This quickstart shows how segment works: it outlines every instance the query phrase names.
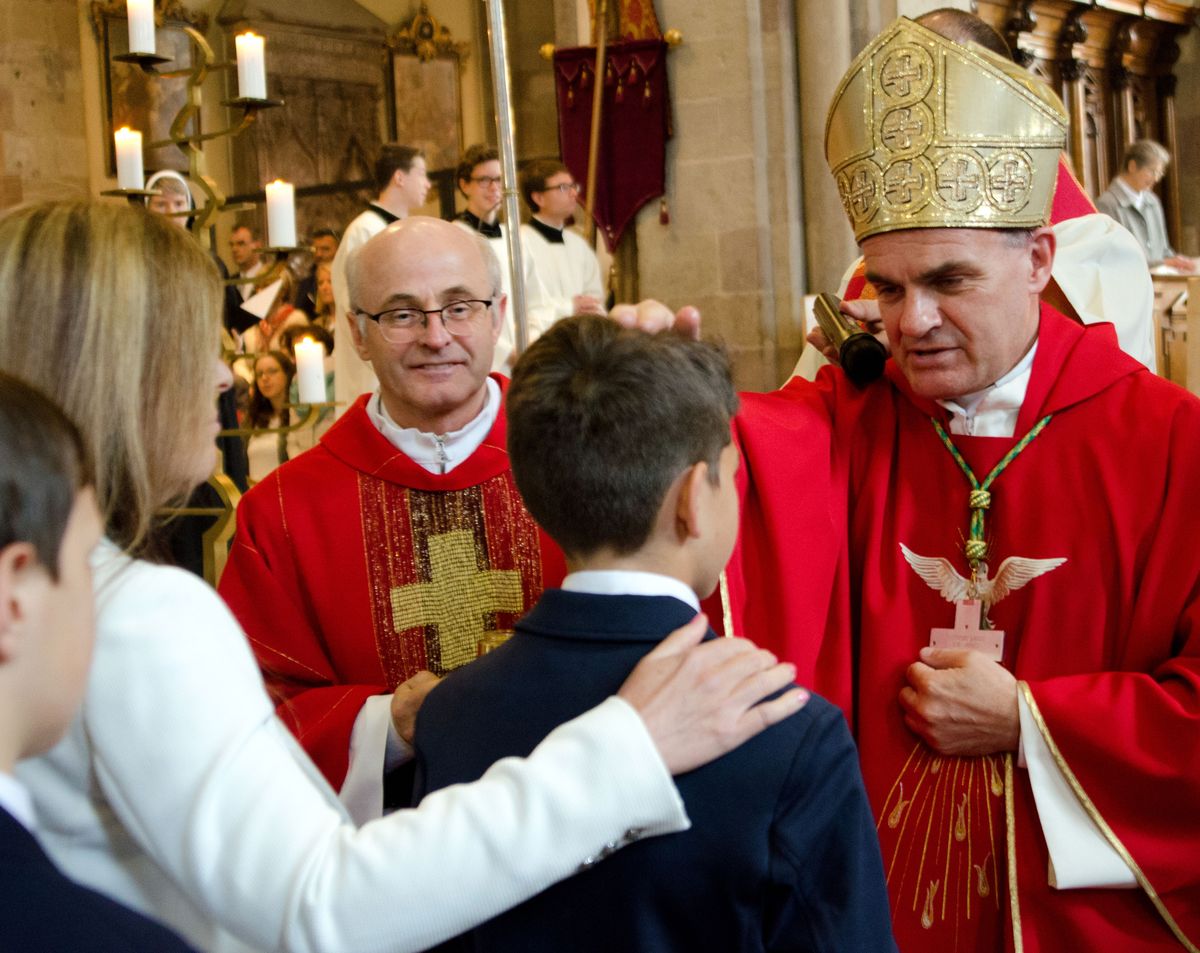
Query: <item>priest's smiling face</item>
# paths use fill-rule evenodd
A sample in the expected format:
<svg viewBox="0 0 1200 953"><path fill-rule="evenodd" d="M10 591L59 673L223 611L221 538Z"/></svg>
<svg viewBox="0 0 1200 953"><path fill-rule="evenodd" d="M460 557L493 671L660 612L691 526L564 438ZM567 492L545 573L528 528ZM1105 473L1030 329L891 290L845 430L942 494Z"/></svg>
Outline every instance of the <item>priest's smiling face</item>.
<svg viewBox="0 0 1200 953"><path fill-rule="evenodd" d="M877 289L881 315L894 358L917 395L934 399L953 399L985 389L1015 366L1033 344L1038 330L1038 296L1049 280L1054 251L1054 233L1046 227L1027 234L985 229L913 229L873 235L861 242L868 277Z"/></svg>
<svg viewBox="0 0 1200 953"><path fill-rule="evenodd" d="M386 340L376 320L364 319L361 333L358 318L350 317L351 334L360 357L370 362L379 380L383 403L396 424L438 434L459 430L481 411L486 395L485 385L504 314L505 302L498 289L498 266L491 270L482 253L492 254L482 239L455 225L433 218L411 217L394 224L357 250L358 259L349 270L351 302L356 309L373 315L388 309L408 308L432 311L458 301L495 299L491 307L481 309L461 334L451 335L439 315L429 313L413 339L398 343Z"/></svg>

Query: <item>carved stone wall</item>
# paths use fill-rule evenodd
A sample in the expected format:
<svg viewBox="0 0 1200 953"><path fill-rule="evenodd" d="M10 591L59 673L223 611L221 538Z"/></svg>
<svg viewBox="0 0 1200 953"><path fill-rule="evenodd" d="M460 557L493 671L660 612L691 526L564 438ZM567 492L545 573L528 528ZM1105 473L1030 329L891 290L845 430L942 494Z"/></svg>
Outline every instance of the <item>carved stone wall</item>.
<svg viewBox="0 0 1200 953"><path fill-rule="evenodd" d="M224 11L218 20L231 50L234 36L250 27L266 38L268 53L268 96L284 100L284 107L264 111L250 130L234 140L232 147L232 194L256 193L275 177L290 181L297 187L336 186L368 180L382 142L381 111L384 98L384 24L361 9L357 12L373 21L369 29L358 23L344 30L283 21L287 8L273 6L271 20L252 9L238 11L236 18ZM353 190L339 189L297 198L297 230L301 240L318 226L344 228L374 194L372 187ZM265 226L264 213L245 213L256 225ZM323 22L338 22L333 15Z"/></svg>
<svg viewBox="0 0 1200 953"><path fill-rule="evenodd" d="M744 4L698 3L691 0L661 0L654 5L664 29L680 29L685 42L668 55L674 134L667 149L667 192L671 224L661 224L657 202L643 208L636 222L641 294L678 305L690 302L702 308L706 333L722 337L732 351L737 385L748 390L769 390L779 386L797 360L803 341L804 255L800 213L801 195L795 50L795 22L790 8L774 0L753 0Z"/></svg>
<svg viewBox="0 0 1200 953"><path fill-rule="evenodd" d="M80 26L76 0L45 0L37 4L24 0L0 0L0 127L0 208L38 199L82 198L88 194L88 159L80 57Z"/></svg>

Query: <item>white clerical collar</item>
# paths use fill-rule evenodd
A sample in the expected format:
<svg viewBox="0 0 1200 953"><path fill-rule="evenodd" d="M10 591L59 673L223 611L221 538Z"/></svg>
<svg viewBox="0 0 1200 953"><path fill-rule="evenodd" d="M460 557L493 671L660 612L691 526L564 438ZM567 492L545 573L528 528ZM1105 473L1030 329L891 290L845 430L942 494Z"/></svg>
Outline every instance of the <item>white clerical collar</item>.
<svg viewBox="0 0 1200 953"><path fill-rule="evenodd" d="M376 391L367 402L366 411L371 422L390 443L421 467L434 474L446 474L472 455L480 446L492 428L500 411L501 397L499 386L490 376L486 381L485 403L478 415L460 430L441 435L424 432L416 428L402 428L393 421L382 402L380 392Z"/></svg>
<svg viewBox="0 0 1200 953"><path fill-rule="evenodd" d="M938 403L950 413L950 433L961 435L996 437L1010 437L1014 435L1019 414L1028 386L1037 345L1037 340L1018 364L988 388L961 397L954 401L940 399Z"/></svg>
<svg viewBox="0 0 1200 953"><path fill-rule="evenodd" d="M563 590L590 594L605 595L670 596L684 602L699 613L700 604L695 592L679 579L657 573L629 570L584 570L569 573L560 585Z"/></svg>
<svg viewBox="0 0 1200 953"><path fill-rule="evenodd" d="M1145 201L1146 193L1141 191L1134 191L1122 177L1118 176L1115 180L1118 190L1122 192L1129 204L1133 205L1136 209L1141 210Z"/></svg>
<svg viewBox="0 0 1200 953"><path fill-rule="evenodd" d="M27 829L32 831L36 826L36 817L32 799L28 791L16 778L9 774L0 772L0 807L2 807Z"/></svg>

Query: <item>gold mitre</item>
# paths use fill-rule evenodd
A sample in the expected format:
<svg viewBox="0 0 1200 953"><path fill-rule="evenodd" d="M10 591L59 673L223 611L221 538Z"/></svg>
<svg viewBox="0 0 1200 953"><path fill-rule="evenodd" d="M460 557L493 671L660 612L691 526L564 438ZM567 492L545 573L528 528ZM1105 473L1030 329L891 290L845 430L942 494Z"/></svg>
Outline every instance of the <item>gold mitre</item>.
<svg viewBox="0 0 1200 953"><path fill-rule="evenodd" d="M853 62L834 94L826 125L826 156L858 242L877 233L914 228L1026 228L1042 226L1048 220L1067 123L1066 110L1046 85L1017 65L974 44L961 46L903 17L872 41Z"/></svg>

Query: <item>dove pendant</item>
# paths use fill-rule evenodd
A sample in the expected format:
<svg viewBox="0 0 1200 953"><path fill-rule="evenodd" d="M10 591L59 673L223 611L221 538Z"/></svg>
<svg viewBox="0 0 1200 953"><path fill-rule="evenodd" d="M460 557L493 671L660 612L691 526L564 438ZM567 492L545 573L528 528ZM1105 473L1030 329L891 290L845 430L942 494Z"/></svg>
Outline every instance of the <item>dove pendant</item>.
<svg viewBox="0 0 1200 953"><path fill-rule="evenodd" d="M935 628L931 630L930 645L937 648L971 649L982 652L999 663L1003 656L1004 632L993 628L986 611L1012 592L1021 588L1034 579L1057 568L1067 561L1064 557L1033 559L1022 557L1009 557L1002 562L994 579L988 579L988 564L980 562L968 579L957 573L948 559L918 555L901 543L900 548L905 559L916 573L936 592L956 607L954 628Z"/></svg>

